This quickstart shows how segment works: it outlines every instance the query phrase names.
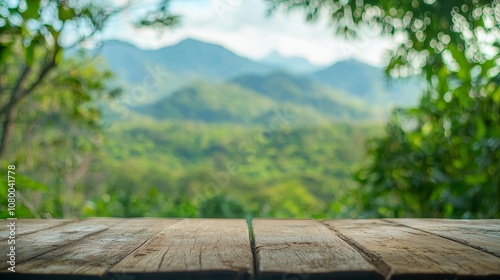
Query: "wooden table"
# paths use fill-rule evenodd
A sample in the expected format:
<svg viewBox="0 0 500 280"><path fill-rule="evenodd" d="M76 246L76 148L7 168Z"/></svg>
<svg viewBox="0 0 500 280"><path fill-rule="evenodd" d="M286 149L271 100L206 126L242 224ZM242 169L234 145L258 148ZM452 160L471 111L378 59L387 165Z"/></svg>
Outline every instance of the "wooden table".
<svg viewBox="0 0 500 280"><path fill-rule="evenodd" d="M15 273L8 271L7 254L11 251L7 243L10 232L7 226L11 221L2 220L0 231L1 256L0 269L0 279L96 279L130 280L147 279L276 279L280 280L347 279L500 279L500 220L385 219L381 220L307 220L253 219L250 229L245 220L231 219L165 219L153 218L135 219L96 218L81 220L34 220L22 219L16 221L16 260Z"/></svg>

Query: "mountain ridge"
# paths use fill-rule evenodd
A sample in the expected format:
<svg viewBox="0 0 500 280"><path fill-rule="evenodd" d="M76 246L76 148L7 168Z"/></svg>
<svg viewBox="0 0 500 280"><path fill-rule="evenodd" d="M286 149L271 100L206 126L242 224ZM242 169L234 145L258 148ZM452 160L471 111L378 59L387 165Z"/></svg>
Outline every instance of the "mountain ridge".
<svg viewBox="0 0 500 280"><path fill-rule="evenodd" d="M224 115L231 121L250 123L257 122L258 116L252 114L242 105L264 104L262 97L270 99L277 106L290 105L297 111L302 108L312 123L319 120L340 121L387 117L393 105L409 105L416 102L416 91L410 87L397 85L391 88L387 86L383 69L374 67L355 60L349 60L338 62L328 67L307 73L294 73L287 65L292 62L307 63L303 58L289 58L288 62L278 54L274 54L277 61L274 66L242 57L217 44L204 42L194 39L186 39L174 45L154 50L142 50L133 45L116 40L105 43L100 51L112 69L129 85L139 84L146 88L143 81L151 81L150 65L160 66L155 71L163 69L170 74L170 78L164 79L170 87L163 86L153 90L158 98L150 101L162 103L157 108L135 103L136 108L144 107L156 112L156 116L161 118L160 106L165 111L169 110L164 117L169 118L183 118L207 121L224 121ZM247 115L240 118L231 112L216 106L230 106L238 103L239 112ZM213 103L213 96L217 96L221 104ZM143 114L152 114L147 110L136 109ZM226 100L227 96L235 99L233 103ZM234 90L234 84L240 86L239 90ZM185 98L180 98L180 94L185 94ZM221 86L224 82L227 86ZM184 112L179 111L182 107Z"/></svg>
<svg viewBox="0 0 500 280"><path fill-rule="evenodd" d="M263 124L267 123L276 110L280 108L288 108L297 119L296 124L319 123L328 123L328 116L319 112L310 107L304 106L298 106L290 102L277 102L273 99L253 91L235 83L228 83L210 84L198 82L173 93L171 96L162 99L155 103L132 108L137 112L151 116L161 120L187 120L214 123Z"/></svg>
<svg viewBox="0 0 500 280"><path fill-rule="evenodd" d="M221 46L192 39L186 39L175 45L154 50L143 50L131 44L119 41L113 41L105 42L102 47L100 52L112 70L125 76L127 80L135 82L140 81L147 75L146 66L153 64L160 65L168 71L185 76L198 77L203 77L209 80L218 81L238 76L247 73L269 73L275 70L275 68L240 56Z"/></svg>

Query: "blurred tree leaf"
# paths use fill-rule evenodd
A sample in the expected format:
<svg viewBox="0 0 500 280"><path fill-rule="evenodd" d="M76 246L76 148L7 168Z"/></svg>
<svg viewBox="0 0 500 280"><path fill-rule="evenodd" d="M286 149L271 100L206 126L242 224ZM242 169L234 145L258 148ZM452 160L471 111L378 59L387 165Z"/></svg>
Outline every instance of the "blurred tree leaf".
<svg viewBox="0 0 500 280"><path fill-rule="evenodd" d="M298 1L290 0L266 0L270 5L270 12L300 10L304 12L306 20L313 21L326 13L336 33L349 38L366 36L367 32L378 30L381 35L399 35L404 41L391 52L386 72L396 78L419 74L428 85L418 107L407 110L395 110L386 128L386 136L370 142L368 146L369 161L355 176L362 186L366 196L361 202L365 209L377 216L478 217L500 217L500 151L497 144L500 140L499 118L500 114L499 87L500 57L499 53L500 29L500 0L480 0L440 1L345 0ZM415 129L406 129L408 123L417 124Z"/></svg>

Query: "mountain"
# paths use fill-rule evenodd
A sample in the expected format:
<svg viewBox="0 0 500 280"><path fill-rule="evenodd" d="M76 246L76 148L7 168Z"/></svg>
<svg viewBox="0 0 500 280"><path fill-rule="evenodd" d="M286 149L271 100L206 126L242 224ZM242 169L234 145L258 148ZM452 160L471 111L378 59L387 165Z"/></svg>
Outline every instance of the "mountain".
<svg viewBox="0 0 500 280"><path fill-rule="evenodd" d="M363 103L361 99L334 90L313 80L304 77L291 75L284 73L276 73L264 76L258 75L246 75L232 80L232 82L253 90L280 103L288 102L300 106L307 106L313 109L336 119L342 119L346 120L353 119L360 119L368 117L369 113Z"/></svg>
<svg viewBox="0 0 500 280"><path fill-rule="evenodd" d="M416 104L421 88L416 80L410 80L406 82L393 81L389 82L386 78L383 69L370 66L354 60L342 61L324 69L313 72L317 67L311 64L306 59L295 57L284 57L275 52L260 61L254 61L237 55L221 46L192 39L187 39L173 46L163 48L156 50L142 50L130 44L118 41L106 41L98 51L121 80L130 85L139 84L149 88L152 81L161 80L163 84L151 89L158 98L152 98L153 101L168 95L196 80L202 79L208 81L225 81L246 75L257 75L264 76L279 71L291 73L297 76L308 77L329 87L345 93L344 97L350 96L360 98L367 104L390 107L395 105L406 106Z"/></svg>
<svg viewBox="0 0 500 280"><path fill-rule="evenodd" d="M399 105L406 106L416 104L421 91L421 87L417 80L395 81L389 81L386 77L383 69L370 66L366 64L353 60L347 60L335 64L325 69L316 72L312 74L313 78L331 87L351 94L361 98L368 104L384 105Z"/></svg>
<svg viewBox="0 0 500 280"><path fill-rule="evenodd" d="M341 89L347 92L352 93L360 97L370 97L372 93L383 89L384 73L380 69L352 60L339 62L325 69L316 72L312 75L320 81L333 87L334 88Z"/></svg>
<svg viewBox="0 0 500 280"><path fill-rule="evenodd" d="M260 60L261 63L269 65L290 73L298 74L311 73L315 71L318 71L321 67L312 64L307 60L303 58L299 57L285 57L281 55L275 51L274 51L264 58Z"/></svg>
<svg viewBox="0 0 500 280"><path fill-rule="evenodd" d="M182 120L197 121L211 123L268 124L281 115L291 116L288 125L297 126L326 123L346 117L344 113L347 109L336 111L324 112L318 111L314 103L304 104L294 102L292 97L279 100L256 92L237 84L224 83L214 84L199 82L176 92L170 96L148 105L135 107L136 112L152 116L158 119L169 120ZM338 109L343 106L335 105Z"/></svg>
<svg viewBox="0 0 500 280"><path fill-rule="evenodd" d="M234 77L248 73L259 73L263 74L275 71L274 67L244 58L235 54L221 46L192 39L187 39L173 46L163 48L156 50L142 50L130 44L118 41L106 41L103 46L99 51L102 56L108 63L112 70L125 80L134 83L140 83L152 73L155 69L154 67L159 65L167 71L184 78L204 78L210 80L222 80Z"/></svg>
<svg viewBox="0 0 500 280"><path fill-rule="evenodd" d="M221 46L191 39L187 39L175 45L155 50L143 50L127 43L116 41L108 41L97 51L107 61L110 67L124 83L125 93L123 100L140 93L142 101L134 103L136 112L160 119L189 120L208 122L230 122L247 124L264 123L270 118L275 108L288 107L298 118L295 124L358 120L386 118L395 105L404 106L416 104L420 89L414 80L405 84L399 83L389 84L384 75L383 69L377 68L352 60L340 62L319 71L311 72L317 67L301 58L283 57L276 53L272 53L266 58L260 61L254 61L237 55Z"/></svg>
<svg viewBox="0 0 500 280"><path fill-rule="evenodd" d="M262 114L272 109L273 103L270 99L260 96L236 85L218 84L208 84L199 82L175 92L172 96L163 99L153 104L136 108L138 112L150 115L159 119L182 120L193 120L209 122L224 122L249 123ZM252 107L247 105L252 103Z"/></svg>

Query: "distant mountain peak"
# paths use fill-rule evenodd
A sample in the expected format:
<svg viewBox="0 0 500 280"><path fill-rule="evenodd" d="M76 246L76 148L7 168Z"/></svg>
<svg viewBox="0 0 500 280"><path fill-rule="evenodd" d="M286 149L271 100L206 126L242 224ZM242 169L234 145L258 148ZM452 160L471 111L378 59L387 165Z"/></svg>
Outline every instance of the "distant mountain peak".
<svg viewBox="0 0 500 280"><path fill-rule="evenodd" d="M200 40L192 38L187 38L185 39L180 41L176 44L173 46L178 45L176 46L189 45L209 45L221 47L221 46L216 44Z"/></svg>
<svg viewBox="0 0 500 280"><path fill-rule="evenodd" d="M200 40L192 38L185 38L187 39L183 39L183 40L179 42L182 43L207 43Z"/></svg>
<svg viewBox="0 0 500 280"><path fill-rule="evenodd" d="M199 77L214 81L219 81L233 78L240 75L251 73L257 73L266 74L275 70L275 68L266 64L260 63L238 55L219 45L190 38L188 38L177 43L177 44L153 50L142 50L126 42L114 41L105 44L102 54L106 59L109 64L111 69L118 73L122 73L126 80L136 83L143 81L149 74L146 66L153 65L160 65L167 71L185 77Z"/></svg>
<svg viewBox="0 0 500 280"><path fill-rule="evenodd" d="M164 48L173 48L191 50L195 50L200 49L204 50L221 51L233 54L233 52L223 46L213 43L199 40L191 38L188 38L181 41L174 45Z"/></svg>

